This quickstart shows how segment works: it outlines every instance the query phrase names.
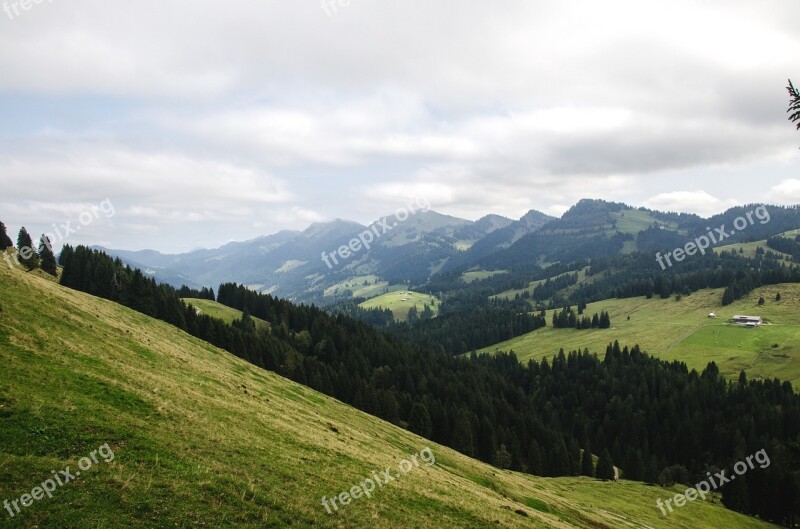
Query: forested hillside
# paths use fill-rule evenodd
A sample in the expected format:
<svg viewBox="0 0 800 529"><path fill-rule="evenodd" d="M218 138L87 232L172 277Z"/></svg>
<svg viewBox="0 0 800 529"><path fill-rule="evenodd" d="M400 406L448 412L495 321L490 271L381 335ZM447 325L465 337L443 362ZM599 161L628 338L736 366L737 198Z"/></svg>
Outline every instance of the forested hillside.
<svg viewBox="0 0 800 529"><path fill-rule="evenodd" d="M346 316L331 316L312 306L299 306L231 284L219 286L218 301L271 322L271 331L257 328L245 319L229 324L200 315L180 301L172 287L160 286L103 254L82 247L64 249L62 284L112 299L157 317L267 369L272 370L463 453L500 466L549 476L578 475L581 471L581 449L597 454L606 451L627 478L652 482L691 481L759 450L768 449L774 465L754 471L723 492L727 506L783 523L796 513L798 467L794 452L800 439L800 398L790 384L774 380L726 382L712 363L700 374L678 362L666 363L649 357L636 347L609 346L603 359L588 352L563 353L550 360L522 365L513 354L462 359L404 343Z"/></svg>

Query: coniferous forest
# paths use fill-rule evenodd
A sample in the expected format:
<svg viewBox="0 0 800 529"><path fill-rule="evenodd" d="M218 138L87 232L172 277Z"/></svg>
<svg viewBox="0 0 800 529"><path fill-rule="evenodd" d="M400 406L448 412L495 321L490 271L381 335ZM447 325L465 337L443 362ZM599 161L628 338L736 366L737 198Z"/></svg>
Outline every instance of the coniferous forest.
<svg viewBox="0 0 800 529"><path fill-rule="evenodd" d="M498 466L545 476L565 476L592 473L606 479L610 462L628 479L667 485L674 482L693 483L708 472L726 468L747 455L765 449L773 462L767 469L755 469L723 489L723 501L729 508L789 525L798 514L800 483L800 398L789 383L776 380L747 380L743 373L737 382L726 382L713 362L699 374L680 362L665 362L650 357L635 345L610 344L606 351L562 352L550 360L521 364L513 353L488 356L455 357L444 351L408 343L345 315L333 316L313 306L294 304L229 283L218 287L217 301L245 312L243 319L231 325L197 312L181 300L176 289L160 284L103 253L81 246L65 246L60 256L63 285L115 301L169 323L254 364L304 384L432 440ZM249 314L270 322L269 331L245 323ZM603 455L597 467L581 456L582 450Z"/></svg>

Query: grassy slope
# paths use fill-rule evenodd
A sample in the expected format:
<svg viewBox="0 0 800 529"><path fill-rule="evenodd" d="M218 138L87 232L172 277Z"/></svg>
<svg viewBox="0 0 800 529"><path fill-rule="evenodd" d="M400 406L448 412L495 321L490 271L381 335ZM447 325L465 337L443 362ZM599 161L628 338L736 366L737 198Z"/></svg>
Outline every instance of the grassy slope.
<svg viewBox="0 0 800 529"><path fill-rule="evenodd" d="M384 289L395 290L402 288L405 289L405 285L396 285L390 286L387 281L380 281L377 275L366 275L352 277L325 289L323 295L327 297L339 294L345 290L351 290L354 297L370 298L379 295ZM364 285L365 280L368 284Z"/></svg>
<svg viewBox="0 0 800 529"><path fill-rule="evenodd" d="M192 305L208 316L221 319L226 322L230 323L242 317L242 311L228 307L215 301L193 298L184 298L185 302ZM270 324L264 320L254 317L253 319L257 326L269 329Z"/></svg>
<svg viewBox="0 0 800 529"><path fill-rule="evenodd" d="M741 248L743 256L751 258L755 257L757 248L761 248L765 251L770 251L791 261L791 256L775 250L767 246L767 239L745 243L736 243L714 248L715 252L720 253L724 251L733 251L738 252ZM800 235L800 229L796 229L779 234L780 236L794 238L798 235Z"/></svg>
<svg viewBox="0 0 800 529"><path fill-rule="evenodd" d="M475 271L464 272L461 277L463 282L469 284L477 280L487 279L496 275L509 273L508 270L494 270L492 271L479 270Z"/></svg>
<svg viewBox="0 0 800 529"><path fill-rule="evenodd" d="M544 283L548 280L546 279L531 281L526 288L506 291L489 297L491 299L500 299L513 300L517 294L521 295L526 291L532 295L536 287ZM581 285L590 283L598 278L594 276L587 278L586 274L589 268L589 266L578 271L578 282L574 285L563 290L563 292L567 293ZM576 272L566 272L549 278L551 281L566 275L574 274Z"/></svg>
<svg viewBox="0 0 800 529"><path fill-rule="evenodd" d="M439 313L438 300L434 306L431 301L436 301L436 298L429 295L419 293L406 290L401 290L381 295L363 302L359 306L366 309L379 308L392 310L395 320L405 320L410 309L416 305L419 314L422 312L425 304L429 305L434 313ZM402 300L407 298L407 302Z"/></svg>
<svg viewBox="0 0 800 529"><path fill-rule="evenodd" d="M677 359L686 361L690 368L703 369L711 359L717 362L722 372L732 376L738 375L739 370L745 369L750 376L770 376L792 381L800 389L800 283L764 287L753 292L749 296L726 307L720 307L722 289L699 291L676 302L674 297L668 300L637 298L607 300L590 304L585 312L590 315L605 309L611 315L612 329L594 330L553 329L550 325L551 310L548 314L548 327L484 349L484 351L514 350L521 359L550 357L563 347L565 351L588 348L592 351L603 353L607 344L617 339L622 344L633 345L637 343L647 352L665 359ZM773 324L754 329L728 325L726 320L735 314L755 314L770 319ZM768 302L760 308L756 302L762 294ZM715 310L719 319L709 319L706 314ZM774 302L776 292L782 293L782 302ZM770 347L777 342L779 348Z"/></svg>
<svg viewBox="0 0 800 529"><path fill-rule="evenodd" d="M717 503L693 503L663 521L653 502L669 492L629 482L603 483L583 478L543 479L500 471L455 453L282 378L256 368L167 325L104 300L66 289L31 274L11 271L0 267L0 432L0 500L18 497L50 476L50 469L75 468L77 459L108 442L117 456L113 463L102 462L56 492L54 497L36 502L13 521L0 509L0 527L90 527L95 528L190 527L449 528L522 527L583 528L764 528L768 525L723 509ZM372 499L361 498L333 516L320 505L321 496L337 494L369 476L373 470L396 466L399 460L428 446L432 447L438 464L419 468L380 490Z"/></svg>

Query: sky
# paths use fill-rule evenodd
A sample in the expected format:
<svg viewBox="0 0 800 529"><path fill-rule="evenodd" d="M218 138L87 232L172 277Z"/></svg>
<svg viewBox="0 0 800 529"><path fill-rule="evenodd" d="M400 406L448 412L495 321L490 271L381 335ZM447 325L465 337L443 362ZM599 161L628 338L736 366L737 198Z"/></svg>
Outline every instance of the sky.
<svg viewBox="0 0 800 529"><path fill-rule="evenodd" d="M413 201L430 203L435 211L474 220L491 213L518 218L532 208L558 216L581 198L601 198L655 209L712 215L740 203L800 204L800 135L787 120L787 77L800 81L800 4L796 0L586 1L322 0L161 0L43 0L23 6L19 0L0 0L0 216L13 240L22 224L35 236L48 231L55 244L97 244L119 249L150 248L172 253L220 245L341 217L367 224Z"/></svg>

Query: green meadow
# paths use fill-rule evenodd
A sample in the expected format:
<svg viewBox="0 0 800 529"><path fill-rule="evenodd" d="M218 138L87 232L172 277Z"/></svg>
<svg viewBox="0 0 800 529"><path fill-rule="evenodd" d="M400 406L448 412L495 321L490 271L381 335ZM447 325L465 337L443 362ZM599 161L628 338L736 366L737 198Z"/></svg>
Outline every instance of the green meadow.
<svg viewBox="0 0 800 529"><path fill-rule="evenodd" d="M589 304L585 312L590 315L604 311L609 311L612 324L610 329L577 330L551 328L552 311L548 311L548 327L486 348L481 352L514 351L522 361L552 357L562 348L566 351L587 349L603 354L607 345L615 340L630 346L637 344L649 354L665 359L685 361L690 368L703 369L712 359L727 376L735 377L743 368L750 377L778 377L800 387L800 284L787 284L762 287L745 298L725 307L721 306L722 289L709 289L676 299L643 298L611 299ZM763 316L769 323L758 328L746 328L729 324L727 320L737 314ZM766 304L759 306L758 300L763 295ZM710 311L718 314L716 319L708 318ZM782 299L776 303L775 298L780 291Z"/></svg>
<svg viewBox="0 0 800 529"><path fill-rule="evenodd" d="M434 314L439 313L438 300L433 296L406 290L399 290L390 292L364 301L359 306L365 309L371 309L378 308L391 310L394 316L395 320L406 320L409 310L415 305L419 314L423 311L425 304L429 305Z"/></svg>
<svg viewBox="0 0 800 529"><path fill-rule="evenodd" d="M406 287L399 285L390 286L387 281L379 281L378 276L372 275L365 275L349 278L325 289L323 296L328 297L338 295L348 290L352 292L353 297L371 298L381 294L385 289L394 290Z"/></svg>
<svg viewBox="0 0 800 529"><path fill-rule="evenodd" d="M228 307L215 301L195 298L184 298L184 301L198 309L200 313L216 318L221 319L227 323L232 323L234 320L241 319L242 315L241 311ZM256 317L252 317L257 326L269 329L269 323Z"/></svg>
<svg viewBox="0 0 800 529"><path fill-rule="evenodd" d="M478 270L474 271L469 271L462 274L461 278L465 283L469 284L477 280L487 279L496 275L505 274L509 273L508 270L495 270L491 271Z"/></svg>

